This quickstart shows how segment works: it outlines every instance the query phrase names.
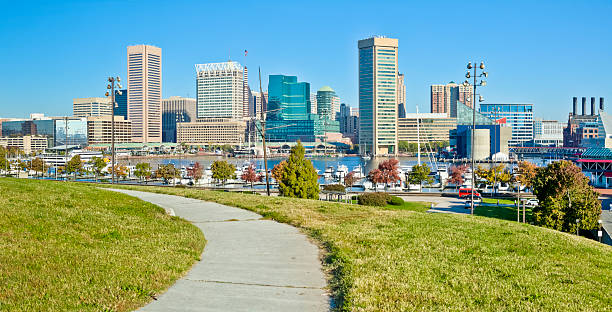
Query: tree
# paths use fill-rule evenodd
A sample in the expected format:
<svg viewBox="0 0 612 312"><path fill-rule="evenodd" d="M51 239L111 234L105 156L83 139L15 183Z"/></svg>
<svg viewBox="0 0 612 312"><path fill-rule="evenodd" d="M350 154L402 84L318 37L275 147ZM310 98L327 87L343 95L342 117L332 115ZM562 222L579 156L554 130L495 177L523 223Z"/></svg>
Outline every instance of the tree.
<svg viewBox="0 0 612 312"><path fill-rule="evenodd" d="M429 175L431 171L429 167L426 163L422 163L424 164L413 166L409 176L409 182L412 184L419 184L420 188L421 192L422 190L422 186L423 182L430 184L433 182L433 178Z"/></svg>
<svg viewBox="0 0 612 312"><path fill-rule="evenodd" d="M38 175L39 172L43 173L46 169L46 165L45 162L41 159L37 157L31 161L31 169L35 171Z"/></svg>
<svg viewBox="0 0 612 312"><path fill-rule="evenodd" d="M460 165L458 166L453 166L451 169L451 174L448 180L448 182L455 184L456 188L457 188L464 183L464 180L463 175L467 170L467 166L465 165Z"/></svg>
<svg viewBox="0 0 612 312"><path fill-rule="evenodd" d="M344 183L346 187L351 188L353 185L357 180L357 179L353 170L346 175L344 179Z"/></svg>
<svg viewBox="0 0 612 312"><path fill-rule="evenodd" d="M271 174L272 176L277 182L281 180L282 176L282 172L284 171L284 167L287 165L287 161L285 160L282 161L273 167Z"/></svg>
<svg viewBox="0 0 612 312"><path fill-rule="evenodd" d="M534 164L530 162L526 161L519 161L517 169L515 176L515 181L519 183L519 189L521 184L522 185L528 188L532 188L534 179L535 179L537 173L538 167Z"/></svg>
<svg viewBox="0 0 612 312"><path fill-rule="evenodd" d="M187 169L187 174L190 178L194 179L194 184L197 184L200 179L202 178L203 174L203 168L198 161L193 166Z"/></svg>
<svg viewBox="0 0 612 312"><path fill-rule="evenodd" d="M136 164L134 174L141 181L144 179L142 178L146 179L150 178L151 174L151 168L150 164L145 162L141 162L141 163Z"/></svg>
<svg viewBox="0 0 612 312"><path fill-rule="evenodd" d="M394 183L400 179L399 172L399 161L396 159L389 159L384 161L378 165L378 168L371 171L368 176L371 181L377 184L380 183L384 183L385 189L389 183Z"/></svg>
<svg viewBox="0 0 612 312"><path fill-rule="evenodd" d="M279 191L282 196L314 199L319 199L319 192L318 175L311 161L305 158L305 150L300 140L296 145L291 148L290 155L283 168L281 177L279 181Z"/></svg>
<svg viewBox="0 0 612 312"><path fill-rule="evenodd" d="M235 178L235 173L236 167L232 164L230 164L226 161L216 161L211 165L212 177L218 181L222 182L223 185L225 185L226 180Z"/></svg>
<svg viewBox="0 0 612 312"><path fill-rule="evenodd" d="M162 178L163 179L165 183L169 183L168 181L175 178L179 175L178 171L179 170L175 168L173 164L169 164L165 165L160 165L156 171L155 173L156 177Z"/></svg>
<svg viewBox="0 0 612 312"><path fill-rule="evenodd" d="M96 182L98 178L102 173L103 169L106 167L106 163L103 158L99 157L93 157L90 161L91 167L92 165L92 170L95 176L95 177Z"/></svg>
<svg viewBox="0 0 612 312"><path fill-rule="evenodd" d="M129 172L128 168L124 165L115 164L115 174L118 178L122 178L124 179L128 176Z"/></svg>
<svg viewBox="0 0 612 312"><path fill-rule="evenodd" d="M598 199L598 194L592 186L588 185L589 180L576 165L569 161L562 160L554 162L543 168L538 169L532 182L534 193L539 201L539 205L533 208L533 213L535 224L561 231L573 233L578 229L590 230L597 227L601 211L601 204Z"/></svg>
<svg viewBox="0 0 612 312"><path fill-rule="evenodd" d="M259 177L255 170L254 165L251 164L243 174L242 173L241 179L247 182L250 182L251 186L251 189L253 189L253 183L259 180Z"/></svg>
<svg viewBox="0 0 612 312"><path fill-rule="evenodd" d="M74 175L75 181L77 173L81 171L82 169L83 164L81 160L80 155L76 154L78 155L75 155L68 161L67 166L67 171L66 169L67 174L73 173Z"/></svg>

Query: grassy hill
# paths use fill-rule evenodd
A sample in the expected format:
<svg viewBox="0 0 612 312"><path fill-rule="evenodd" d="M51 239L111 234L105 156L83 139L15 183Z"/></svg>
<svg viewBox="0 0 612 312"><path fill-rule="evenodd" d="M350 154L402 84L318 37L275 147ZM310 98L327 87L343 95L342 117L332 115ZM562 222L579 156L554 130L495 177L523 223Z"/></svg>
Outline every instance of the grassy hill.
<svg viewBox="0 0 612 312"><path fill-rule="evenodd" d="M484 217L463 215L433 214L402 209L389 209L328 202L188 189L152 187L128 187L134 189L186 196L251 210L273 219L299 227L322 243L328 250L325 262L332 275L331 287L344 311L364 311L450 310L459 311L482 310L495 311L590 311L609 310L612 305L612 248L581 237L520 223Z"/></svg>
<svg viewBox="0 0 612 312"><path fill-rule="evenodd" d="M184 274L199 257L205 244L202 232L184 220L166 215L161 208L126 195L73 183L10 179L3 178L0 182L0 311L125 311L134 309L151 300L153 295L161 293L178 278Z"/></svg>

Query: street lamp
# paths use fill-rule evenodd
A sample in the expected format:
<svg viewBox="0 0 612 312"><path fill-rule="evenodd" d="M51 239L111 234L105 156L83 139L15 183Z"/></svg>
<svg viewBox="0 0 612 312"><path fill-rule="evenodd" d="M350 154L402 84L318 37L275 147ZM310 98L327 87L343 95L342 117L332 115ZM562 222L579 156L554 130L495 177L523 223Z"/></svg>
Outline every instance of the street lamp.
<svg viewBox="0 0 612 312"><path fill-rule="evenodd" d="M481 79L480 83L477 83L477 79L481 77L488 77L488 73L484 71L485 66L482 61L479 66L473 65L470 61L467 65L468 70L465 76L468 79L473 78L473 83L471 84L473 88L472 97L472 106L473 114L471 140L471 163L472 179L471 202L471 207L470 214L474 215L474 207L475 173L474 166L475 168L474 153L474 135L475 129L476 95L476 86L486 86L486 81ZM464 87L471 85L467 79L464 83ZM484 98L479 94L479 102L484 101ZM477 72L477 66L481 72L479 75ZM469 71L473 69L473 74Z"/></svg>
<svg viewBox="0 0 612 312"><path fill-rule="evenodd" d="M107 89L110 90L110 95L108 90L105 95L111 97L111 109L112 113L111 120L111 168L112 173L111 180L111 184L114 184L115 178L115 133L114 120L116 103L115 98L115 85L119 89L123 88L120 84L120 77L118 76L116 77L109 77L108 80L109 84L107 85ZM122 95L121 90L117 90L117 95Z"/></svg>

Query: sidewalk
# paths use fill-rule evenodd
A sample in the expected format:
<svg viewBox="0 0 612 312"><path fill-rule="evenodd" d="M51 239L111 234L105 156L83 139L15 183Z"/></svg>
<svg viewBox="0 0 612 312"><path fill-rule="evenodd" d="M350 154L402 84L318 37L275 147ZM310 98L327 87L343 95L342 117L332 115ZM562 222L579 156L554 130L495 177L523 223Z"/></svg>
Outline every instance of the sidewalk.
<svg viewBox="0 0 612 312"><path fill-rule="evenodd" d="M156 300L141 309L141 311L327 311L330 307L330 299L326 290L326 281L321 269L318 247L313 244L294 227L269 220L262 220L260 215L241 209L203 201L176 196L125 190L114 190L148 201L165 209L169 214L181 217L191 222L203 231L207 241L201 261L196 263L187 275L178 281Z"/></svg>

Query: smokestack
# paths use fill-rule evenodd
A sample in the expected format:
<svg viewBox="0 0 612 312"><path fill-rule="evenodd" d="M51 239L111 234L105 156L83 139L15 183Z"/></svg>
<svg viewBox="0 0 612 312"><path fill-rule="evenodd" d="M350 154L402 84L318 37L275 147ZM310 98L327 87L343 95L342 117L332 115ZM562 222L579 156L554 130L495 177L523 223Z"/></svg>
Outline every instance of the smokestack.
<svg viewBox="0 0 612 312"><path fill-rule="evenodd" d="M573 97L573 114L574 116L577 115L577 97Z"/></svg>
<svg viewBox="0 0 612 312"><path fill-rule="evenodd" d="M596 99L595 97L591 97L591 116L595 116L596 115L595 112L595 105Z"/></svg>
<svg viewBox="0 0 612 312"><path fill-rule="evenodd" d="M604 111L604 98L602 97L600 97L600 102L599 107L600 111Z"/></svg>
<svg viewBox="0 0 612 312"><path fill-rule="evenodd" d="M582 114L583 116L586 115L586 97L582 97Z"/></svg>

